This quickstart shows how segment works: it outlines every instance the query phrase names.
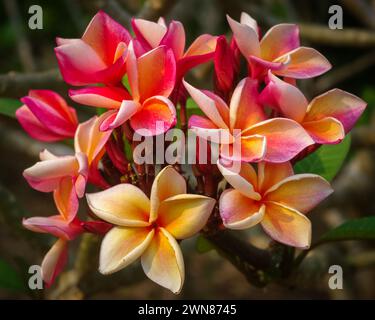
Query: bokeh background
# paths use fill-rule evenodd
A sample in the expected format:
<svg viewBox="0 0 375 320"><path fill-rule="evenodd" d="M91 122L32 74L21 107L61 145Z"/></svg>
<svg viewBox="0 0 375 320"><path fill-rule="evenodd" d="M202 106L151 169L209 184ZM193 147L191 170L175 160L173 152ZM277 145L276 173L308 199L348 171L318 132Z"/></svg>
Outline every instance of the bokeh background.
<svg viewBox="0 0 375 320"><path fill-rule="evenodd" d="M53 49L56 35L67 38L80 37L91 18L100 8L128 27L132 16L155 20L161 15L168 19L180 20L185 26L188 44L200 33L230 34L225 17L226 12L238 20L242 10L256 18L264 33L272 25L282 22L300 23L302 44L317 48L331 61L334 69L320 77L299 83L305 94L310 98L336 86L357 95L368 102L368 108L352 133L350 151L341 170L333 181L336 193L309 215L313 222L313 242L322 234L349 219L375 215L375 77L375 0L300 1L294 0L148 0L61 0L57 1L37 0L0 0L0 109L18 105L16 99L26 95L30 88L54 89L66 97L67 88L59 75ZM0 115L0 298L45 299L110 299L161 299L165 298L226 299L316 299L375 299L375 244L370 241L352 241L327 244L312 251L303 264L299 273L292 279L271 284L264 288L257 288L247 282L244 276L214 250L209 250L205 244L193 239L183 242L183 248L187 272L184 290L179 296L175 296L148 280L137 263L111 276L103 277L97 271L99 239L90 239L92 245L87 249L80 239L71 244L72 249L69 266L54 286L44 291L27 289L28 269L30 265L39 264L53 241L51 236L35 234L21 228L22 216L53 215L55 211L51 195L36 192L28 186L22 176L22 171L36 161L41 150L46 147L61 154L70 146L63 144L45 144L32 140L21 129L15 119ZM342 265L344 272L344 290L330 290L328 286L328 267L334 264ZM212 82L212 64L208 63L190 73L191 81L208 89ZM337 4L343 7L344 29L332 31L328 27L328 7ZM28 8L36 3L43 8L43 30L28 29ZM263 248L268 246L269 239L259 229L255 228L241 235L256 246ZM87 119L95 110L78 105L79 119Z"/></svg>

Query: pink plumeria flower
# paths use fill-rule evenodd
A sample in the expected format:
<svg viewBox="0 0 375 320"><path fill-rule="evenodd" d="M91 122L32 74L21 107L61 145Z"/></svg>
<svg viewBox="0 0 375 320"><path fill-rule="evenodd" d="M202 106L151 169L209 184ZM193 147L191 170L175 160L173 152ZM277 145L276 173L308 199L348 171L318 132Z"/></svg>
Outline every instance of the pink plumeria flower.
<svg viewBox="0 0 375 320"><path fill-rule="evenodd" d="M293 175L293 169L289 162L280 164L274 164L262 162L258 164L258 174L249 163L242 163L240 173L234 172L229 168L218 162L218 167L227 181L231 184L234 189L228 189L223 192L219 201L219 210L224 224L227 228L240 230L249 228L259 223L271 238L284 244L304 249L309 248L311 241L311 222L305 215L319 203L333 192L328 182L318 175L310 174L301 174Z"/></svg>
<svg viewBox="0 0 375 320"><path fill-rule="evenodd" d="M76 238L85 232L90 232L100 234L105 234L112 227L111 225L101 221L89 221L85 222L81 221L76 217L71 221L70 221L64 217L71 216L70 212L64 211L61 214L61 210L65 210L69 206L63 206L63 208L59 208L60 214L55 216L45 217L34 217L23 220L23 226L28 229L34 232L50 234L58 238L58 239L45 256L41 264L42 278L48 288L53 284L55 279L61 272L64 268L68 260L68 243Z"/></svg>
<svg viewBox="0 0 375 320"><path fill-rule="evenodd" d="M189 127L200 137L209 139L210 135L214 135L222 138L224 130L231 138L230 139L217 141L212 141L221 143L221 156L235 161L245 161L250 162L263 160L270 162L282 162L289 161L301 151L314 142L305 131L302 126L293 120L282 118L267 119L262 107L257 101L258 95L258 82L249 78L244 78L237 86L232 96L229 107L221 98L210 92L205 90L199 90L184 82L186 88L193 99L204 113L207 117L195 115L191 116L189 120ZM236 143L242 154L237 153L234 146Z"/></svg>
<svg viewBox="0 0 375 320"><path fill-rule="evenodd" d="M115 84L120 82L125 72L126 56L126 50L131 38L129 32L103 12L99 11L93 18L89 24L81 39L67 39L57 38L57 46L55 50L61 72L64 79L67 83L78 86L98 83Z"/></svg>
<svg viewBox="0 0 375 320"><path fill-rule="evenodd" d="M133 129L143 135L156 135L164 132L176 124L176 111L174 105L168 98L174 88L176 71L175 60L172 51L165 46L161 46L154 49L137 58L134 49L133 42L131 42L128 49L127 68L127 73L132 97L124 88L110 87L93 87L80 90L70 90L70 97L75 101L79 103L91 106L102 107L109 109L103 116L103 120L100 129L104 131L113 129L124 124L128 119ZM157 126L158 122L164 126Z"/></svg>
<svg viewBox="0 0 375 320"><path fill-rule="evenodd" d="M239 49L248 62L250 67L252 78L262 79L266 74L267 70L271 70L274 74L295 79L302 79L314 77L323 74L331 68L331 65L326 58L313 48L305 47L300 46L299 33L298 26L293 24L279 24L271 28L259 42L258 26L256 21L243 11L240 22L235 21L231 17L227 16L228 21Z"/></svg>
<svg viewBox="0 0 375 320"><path fill-rule="evenodd" d="M130 184L120 184L104 191L87 195L88 204L92 211L103 220L116 225L112 230L107 233L102 243L100 253L100 264L99 269L102 274L109 274L115 272L127 266L140 258L144 272L153 281L175 293L179 293L183 285L184 279L184 266L183 257L177 241L188 238L200 231L206 223L215 204L214 199L199 195L187 194L186 183L183 177L172 167L168 166L161 171L156 177L152 187L150 199L138 188Z"/></svg>
<svg viewBox="0 0 375 320"><path fill-rule="evenodd" d="M110 131L102 133L99 129L100 118L94 117L93 118L79 125L75 137L75 155L61 156L56 156L46 150L40 153L40 162L25 170L23 174L30 186L39 191L44 192L53 192L55 201L61 215L69 222L73 220L78 210L78 198L83 197L85 190L87 180L89 176L89 172L92 166L97 166L97 163L103 154L104 146L111 133Z"/></svg>
<svg viewBox="0 0 375 320"><path fill-rule="evenodd" d="M296 87L288 83L283 81L269 72L267 85L260 95L260 101L273 107L284 116L299 122L314 140L317 144L332 144L339 143L352 128L365 109L367 104L362 100L354 95L339 89L334 89L320 95L315 98L309 103L301 91Z"/></svg>
<svg viewBox="0 0 375 320"><path fill-rule="evenodd" d="M185 31L181 22L177 21L172 21L167 27L163 18L160 18L157 23L141 19L132 19L132 25L136 38L146 51L153 49L161 45L165 45L173 51L176 61L177 74L176 79L179 82L188 70L198 65L206 62L212 59L216 46L216 41L217 37L208 34L204 34L200 36L193 42L189 48L185 51Z"/></svg>
<svg viewBox="0 0 375 320"><path fill-rule="evenodd" d="M50 90L30 90L27 96L20 99L23 104L16 112L16 117L23 128L32 138L42 141L50 142L57 141L69 138L73 138L78 124L77 116L75 109L67 105L66 101L61 96L55 92Z"/></svg>

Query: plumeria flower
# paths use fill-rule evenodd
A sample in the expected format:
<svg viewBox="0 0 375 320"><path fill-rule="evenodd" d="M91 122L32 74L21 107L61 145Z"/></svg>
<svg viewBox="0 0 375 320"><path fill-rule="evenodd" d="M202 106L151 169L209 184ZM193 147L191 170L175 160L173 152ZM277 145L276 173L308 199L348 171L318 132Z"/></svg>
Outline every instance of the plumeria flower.
<svg viewBox="0 0 375 320"><path fill-rule="evenodd" d="M180 81L187 71L196 66L212 59L216 46L216 41L217 37L208 34L204 34L200 36L193 42L189 48L185 51L185 31L181 22L177 21L172 21L167 27L163 18L160 18L157 23L142 19L132 19L132 25L136 38L146 51L148 51L161 45L165 45L173 51L176 60L177 76L177 81Z"/></svg>
<svg viewBox="0 0 375 320"><path fill-rule="evenodd" d="M150 199L138 188L130 184L120 184L104 191L92 194L87 194L87 198L90 209L100 218L115 225L106 235L102 243L100 253L100 272L104 274L110 274L123 268L140 258L144 272L153 281L175 293L179 293L183 285L184 279L184 266L183 257L177 241L191 237L202 229L206 223L215 204L215 200L201 195L186 194L186 183L183 177L172 167L168 166L161 171L156 177L152 187Z"/></svg>
<svg viewBox="0 0 375 320"><path fill-rule="evenodd" d="M75 109L67 105L66 101L61 96L55 92L50 90L30 90L27 96L20 99L23 104L16 112L16 117L25 131L33 138L41 141L52 142L74 137L75 132L78 125L77 115Z"/></svg>
<svg viewBox="0 0 375 320"><path fill-rule="evenodd" d="M283 81L269 72L267 85L260 95L260 101L273 107L284 116L294 120L301 124L314 140L317 144L330 144L339 143L352 128L363 112L367 104L362 100L354 95L339 89L334 89L322 94L315 98L309 103L301 91L296 87L288 83Z"/></svg>
<svg viewBox="0 0 375 320"><path fill-rule="evenodd" d="M40 153L40 162L25 170L23 174L30 186L39 191L44 192L54 192L54 198L61 215L69 222L73 220L78 210L78 198L83 197L87 180L89 176L90 169L97 166L98 162L103 154L105 144L112 132L101 132L99 129L100 118L94 117L93 118L79 125L75 137L75 155L61 156L56 156L46 150Z"/></svg>
<svg viewBox="0 0 375 320"><path fill-rule="evenodd" d="M199 90L184 82L186 88L193 99L198 105L207 117L195 115L191 116L189 120L189 127L200 137L209 139L212 135L219 137L223 137L223 132L228 133L229 139L220 139L220 141L212 141L221 143L221 156L227 159L250 162L263 160L270 162L284 162L290 160L306 147L314 143L314 142L305 131L302 126L293 120L282 118L267 119L267 118L261 106L257 101L258 97L258 86L257 81L249 78L244 78L237 86L232 96L229 107L221 98L210 92L205 90ZM241 154L235 148L236 142Z"/></svg>
<svg viewBox="0 0 375 320"><path fill-rule="evenodd" d="M299 174L293 175L293 169L289 162L280 164L274 164L262 162L258 164L258 174L249 163L242 163L240 173L234 172L222 163L218 162L218 167L227 181L231 184L234 189L228 189L223 192L219 201L219 210L224 224L227 228L240 230L249 228L259 223L271 238L284 244L305 249L309 248L311 241L311 223L305 215L319 203L333 192L328 182L318 175L310 174Z"/></svg>
<svg viewBox="0 0 375 320"><path fill-rule="evenodd" d="M176 71L175 60L172 51L165 46L158 47L137 58L134 49L133 42L131 42L128 49L127 68L127 74L131 91L131 97L125 88L111 87L93 87L80 90L69 90L70 97L75 101L82 104L98 107L103 107L110 110L103 115L103 120L100 127L101 131L111 130L123 124L130 119L130 124L133 129L144 135L156 135L164 132L176 124L176 111L174 105L168 98L174 88ZM164 126L157 126L158 122Z"/></svg>
<svg viewBox="0 0 375 320"><path fill-rule="evenodd" d="M298 26L293 24L279 24L273 27L259 40L258 26L256 21L243 11L240 22L235 21L231 17L227 16L228 21L239 49L248 62L251 70L251 77L261 79L266 75L267 70L271 70L274 74L295 79L302 79L314 77L323 74L331 68L331 65L326 58L313 48L305 47L300 47L299 32Z"/></svg>
<svg viewBox="0 0 375 320"><path fill-rule="evenodd" d="M76 217L76 213L72 213L68 212L68 206L60 206L59 203L56 203L61 214L48 217L34 217L23 220L23 226L32 231L40 233L47 233L53 235L58 239L45 256L41 265L42 277L47 286L48 287L52 285L55 279L61 272L64 268L68 259L68 243L76 238L84 232L90 232L100 234L105 234L112 227L111 225L101 221L89 221L85 222L81 221ZM66 219L70 216L73 216L73 220Z"/></svg>
<svg viewBox="0 0 375 320"><path fill-rule="evenodd" d="M60 69L65 82L77 86L100 83L109 84L115 84L120 82L125 72L126 56L126 50L131 38L129 32L123 27L100 10L93 18L89 24L81 39L67 39L57 38L57 46L55 51Z"/></svg>

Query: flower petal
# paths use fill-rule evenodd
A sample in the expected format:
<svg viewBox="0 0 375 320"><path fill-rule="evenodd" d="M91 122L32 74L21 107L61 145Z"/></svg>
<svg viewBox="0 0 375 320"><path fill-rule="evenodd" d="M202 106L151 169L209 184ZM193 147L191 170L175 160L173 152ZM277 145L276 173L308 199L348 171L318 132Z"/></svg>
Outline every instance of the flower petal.
<svg viewBox="0 0 375 320"><path fill-rule="evenodd" d="M264 195L264 199L268 201L274 201L304 213L306 213L312 209L334 191L328 182L320 176L312 174L298 174L286 178L271 187Z"/></svg>
<svg viewBox="0 0 375 320"><path fill-rule="evenodd" d="M300 47L276 59L275 62L281 62L288 58L289 62L285 68L281 70L274 71L274 73L281 76L293 78L298 79L304 79L318 76L326 72L331 69L331 65L327 59L324 56L314 49L305 47Z"/></svg>
<svg viewBox="0 0 375 320"><path fill-rule="evenodd" d="M167 166L158 173L154 180L151 190L150 201L151 203L150 218L149 222L153 222L157 219L159 208L160 203L168 198L181 194L187 194L186 182L182 175L177 172L172 166Z"/></svg>
<svg viewBox="0 0 375 320"><path fill-rule="evenodd" d="M264 159L267 151L267 140L265 136L254 134L256 135L247 135L238 139L237 137L232 144L221 144L220 155L227 160L235 161L256 162Z"/></svg>
<svg viewBox="0 0 375 320"><path fill-rule="evenodd" d="M65 156L55 159L47 160L38 162L34 165L23 172L24 177L28 182L32 188L42 192L50 192L56 189L58 186L61 178L68 176L74 176L78 171L78 164L77 159L73 156Z"/></svg>
<svg viewBox="0 0 375 320"><path fill-rule="evenodd" d="M319 120L325 117L333 117L340 121L343 125L346 133L350 131L366 107L366 102L354 95L339 89L333 89L313 99L309 105L305 121L310 121Z"/></svg>
<svg viewBox="0 0 375 320"><path fill-rule="evenodd" d="M141 103L147 99L154 96L161 96L168 97L171 93L174 87L176 75L176 62L172 51L165 46L160 46L148 52L137 59L138 81L138 89ZM129 82L131 81L129 73Z"/></svg>
<svg viewBox="0 0 375 320"><path fill-rule="evenodd" d="M167 28L165 25L142 19L132 19L132 27L137 38L145 48L149 50L156 47L160 45L160 43L167 32Z"/></svg>
<svg viewBox="0 0 375 320"><path fill-rule="evenodd" d="M227 14L227 19L238 47L241 52L246 59L253 55L258 57L260 54L260 46L257 32L253 28L253 27L246 24L240 23L234 20Z"/></svg>
<svg viewBox="0 0 375 320"><path fill-rule="evenodd" d="M78 211L79 204L77 195L73 181L72 177L69 176L61 179L58 188L54 192L54 200L57 208L61 216L66 220L70 222L75 218Z"/></svg>
<svg viewBox="0 0 375 320"><path fill-rule="evenodd" d="M184 281L185 276L183 256L182 255L181 250L176 240L164 228L158 228L155 233L153 240L141 258L142 266L145 273L151 280L177 294L181 291Z"/></svg>
<svg viewBox="0 0 375 320"><path fill-rule="evenodd" d="M87 201L90 208L99 218L116 225L131 227L137 227L148 226L150 207L150 202L146 195L138 188L130 184L119 184L103 191L86 195Z"/></svg>
<svg viewBox="0 0 375 320"><path fill-rule="evenodd" d="M128 92L124 89L119 87L88 87L86 88L77 90L69 89L69 95L72 100L78 103L85 105L110 109L119 109L123 100L129 100L130 96Z"/></svg>
<svg viewBox="0 0 375 320"><path fill-rule="evenodd" d="M23 226L29 230L40 233L46 233L54 235L56 237L61 238L67 240L72 240L82 233L84 231L81 227L80 224L75 221L69 222L60 215L44 217L33 217L26 219L22 221Z"/></svg>
<svg viewBox="0 0 375 320"><path fill-rule="evenodd" d="M221 195L219 202L219 209L221 217L223 221L224 226L230 229L240 230L249 228L259 223L263 219L264 215L264 207L258 202L245 196L237 190L233 189L226 189Z"/></svg>
<svg viewBox="0 0 375 320"><path fill-rule="evenodd" d="M302 122L305 116L307 109L308 104L307 100L301 91L295 86L291 85L275 76L269 71L268 76L268 83L259 96L259 100L264 104L266 104L272 107L276 107L283 115L289 118L298 122Z"/></svg>
<svg viewBox="0 0 375 320"><path fill-rule="evenodd" d="M293 120L282 118L276 118L264 121L251 127L242 133L242 141L244 136L257 134L266 137L267 145L267 151L264 160L270 162L274 162L279 163L288 161L297 155L301 151L308 146L314 143L310 136L306 132L303 127Z"/></svg>
<svg viewBox="0 0 375 320"><path fill-rule="evenodd" d="M164 228L166 230L176 239L185 239L191 237L200 231L205 226L210 215L215 205L215 199L200 195L188 194L181 194L166 199L160 203L159 210L159 214L157 220L157 225Z"/></svg>
<svg viewBox="0 0 375 320"><path fill-rule="evenodd" d="M168 27L168 30L160 42L160 45L164 45L169 48L171 48L174 54L176 61L182 57L184 53L186 37L185 36L185 31L183 26L181 22L177 21L171 21L171 22Z"/></svg>
<svg viewBox="0 0 375 320"><path fill-rule="evenodd" d="M208 91L199 90L189 84L185 81L183 81L185 87L191 96L193 100L197 103L200 108L211 121L220 128L228 128L229 116L229 108L222 99L213 94Z"/></svg>
<svg viewBox="0 0 375 320"><path fill-rule="evenodd" d="M58 141L64 138L60 135L50 130L43 124L35 116L26 105L24 105L17 109L15 114L17 119L21 125L24 130L33 138L42 141L49 142Z"/></svg>
<svg viewBox="0 0 375 320"><path fill-rule="evenodd" d="M292 166L290 162L278 163L262 162L258 162L258 186L260 193L264 193L274 185L286 178L294 174Z"/></svg>
<svg viewBox="0 0 375 320"><path fill-rule="evenodd" d="M293 24L278 24L269 29L267 33L263 37L260 43L261 53L261 57L266 60L272 61L278 57L299 47L300 46L299 35L299 29L297 25Z"/></svg>
<svg viewBox="0 0 375 320"><path fill-rule="evenodd" d="M113 113L108 113L106 114L110 117L106 117L103 121L100 126L100 131L105 131L112 130L122 125L128 120L132 118L142 108L140 104L137 102L130 100L126 100L122 101L121 106L117 112Z"/></svg>
<svg viewBox="0 0 375 320"><path fill-rule="evenodd" d="M258 35L259 37L258 26L257 21L248 14L246 12L242 12L241 14L240 21L241 24L246 25L252 28Z"/></svg>
<svg viewBox="0 0 375 320"><path fill-rule="evenodd" d="M320 120L315 121L303 122L302 124L305 129L310 135L316 143L323 144L335 144L340 142L344 139L345 135L345 131L342 123L338 120L332 117L327 117Z"/></svg>
<svg viewBox="0 0 375 320"><path fill-rule="evenodd" d="M102 132L99 128L103 120L104 115L103 113L102 117L93 117L87 121L80 124L77 129L75 136L74 143L76 153L80 152L86 155L88 160L89 166L95 160L103 149L107 141L111 134L111 131Z"/></svg>
<svg viewBox="0 0 375 320"><path fill-rule="evenodd" d="M232 95L230 105L230 126L231 130L236 129L244 130L249 127L266 119L264 112L261 105L257 103L258 95L258 82L254 80L249 78L245 78L238 84Z"/></svg>
<svg viewBox="0 0 375 320"><path fill-rule="evenodd" d="M252 199L257 200L261 200L261 195L254 190L257 188L257 176L255 171L253 167L248 163L244 162L235 164L231 167L227 166L223 163L218 160L217 163L218 168L228 183L234 188L240 192L245 196Z"/></svg>
<svg viewBox="0 0 375 320"><path fill-rule="evenodd" d="M64 239L59 239L52 247L48 252L44 258L41 265L42 276L43 280L46 284L47 288L51 286L54 282L55 278L61 273L65 266L68 260L68 246L67 241L63 240Z"/></svg>
<svg viewBox="0 0 375 320"><path fill-rule="evenodd" d="M307 249L310 247L311 239L311 223L309 219L299 212L295 210L274 202L267 202L266 205L265 215L261 224L266 233L273 239L284 244L303 249Z"/></svg>
<svg viewBox="0 0 375 320"><path fill-rule="evenodd" d="M99 271L103 274L110 274L120 270L131 264L141 256L152 241L154 234L154 230L151 228L116 227L115 227L114 226L105 236L101 245L99 263Z"/></svg>
<svg viewBox="0 0 375 320"><path fill-rule="evenodd" d="M139 111L131 117L130 122L133 129L140 134L146 136L153 136L161 134L165 132L175 125L176 121L176 110L172 102L168 98L161 96L155 96L146 100L143 104Z"/></svg>

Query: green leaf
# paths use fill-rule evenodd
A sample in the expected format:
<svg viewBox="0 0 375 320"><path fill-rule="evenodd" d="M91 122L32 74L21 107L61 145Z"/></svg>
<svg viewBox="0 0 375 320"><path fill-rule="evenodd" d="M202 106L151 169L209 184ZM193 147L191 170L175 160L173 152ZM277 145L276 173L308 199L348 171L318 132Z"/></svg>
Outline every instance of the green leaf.
<svg viewBox="0 0 375 320"><path fill-rule="evenodd" d="M4 98L0 98L0 114L10 117L15 118L15 114L16 110L23 104L18 100L16 99Z"/></svg>
<svg viewBox="0 0 375 320"><path fill-rule="evenodd" d="M204 114L203 112L198 106L195 102L195 101L190 98L188 98L186 104L187 113L188 119L191 115L195 114L196 115L200 115L204 116Z"/></svg>
<svg viewBox="0 0 375 320"><path fill-rule="evenodd" d="M324 234L314 246L324 243L329 242L335 241L354 240L375 240L375 216L370 217L366 217L357 219L350 220L331 230Z"/></svg>
<svg viewBox="0 0 375 320"><path fill-rule="evenodd" d="M334 178L342 166L350 148L351 137L348 134L345 139L341 143L334 145L323 145L313 153L308 156L296 164L294 168L295 173L312 173L317 174L321 176L330 181Z"/></svg>
<svg viewBox="0 0 375 320"><path fill-rule="evenodd" d="M96 108L96 112L98 116L99 116L106 112L107 111L109 110L105 108L102 108L98 107L100 108Z"/></svg>
<svg viewBox="0 0 375 320"><path fill-rule="evenodd" d="M131 92L131 88L129 82L128 76L127 75L123 75L125 76L123 77L121 83L122 81L123 86L130 92Z"/></svg>
<svg viewBox="0 0 375 320"><path fill-rule="evenodd" d="M198 253L205 253L210 251L214 249L214 247L211 242L204 237L205 236L199 235L196 241L196 249Z"/></svg>
<svg viewBox="0 0 375 320"><path fill-rule="evenodd" d="M14 270L14 268L4 261L0 259L0 288L16 291L23 291L26 289L22 278L17 271Z"/></svg>

